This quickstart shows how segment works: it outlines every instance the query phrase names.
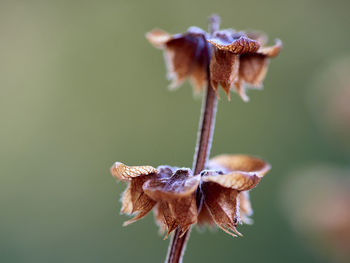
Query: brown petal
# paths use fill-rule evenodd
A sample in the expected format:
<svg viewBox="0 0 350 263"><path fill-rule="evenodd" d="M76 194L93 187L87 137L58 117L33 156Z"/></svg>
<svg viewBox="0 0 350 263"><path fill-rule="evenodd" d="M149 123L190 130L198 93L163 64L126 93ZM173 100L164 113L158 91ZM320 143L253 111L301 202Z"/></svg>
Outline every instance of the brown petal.
<svg viewBox="0 0 350 263"><path fill-rule="evenodd" d="M200 175L192 176L192 175L189 169L179 169L172 177L159 179L160 178L155 178L148 181L143 185L143 189L148 196L154 200L160 202L158 208L159 209L157 218L161 218L160 214L163 215L162 224L167 226L168 232L167 236L179 226L184 234L191 225L197 222L197 207L194 193L198 187L200 178Z"/></svg>
<svg viewBox="0 0 350 263"><path fill-rule="evenodd" d="M154 174L158 172L157 169L151 166L126 166L125 164L118 162L116 162L111 168L110 170L113 176L122 181L128 181L132 179L133 178L138 177L144 175Z"/></svg>
<svg viewBox="0 0 350 263"><path fill-rule="evenodd" d="M269 47L263 47L259 48L256 53L252 54L244 54L240 56L240 65L238 78L235 84L237 91L245 102L250 100L246 94L246 89L249 88L262 89L262 83L265 78L268 69L269 59L270 58L278 55L282 47L282 43L280 40L276 40L276 45Z"/></svg>
<svg viewBox="0 0 350 263"><path fill-rule="evenodd" d="M217 91L219 85L221 85L224 90L229 98L229 92L231 87L232 87L238 76L239 64L239 58L236 54L220 50L215 47L213 54L210 65L210 73L211 83L214 90Z"/></svg>
<svg viewBox="0 0 350 263"><path fill-rule="evenodd" d="M258 158L252 157L245 155L220 155L210 160L209 165L210 169L223 171L223 174L204 174L202 177L202 181L207 182L214 182L221 185L221 186L239 190L239 191L248 190L256 186L263 176L270 169L270 165L266 163L262 160Z"/></svg>
<svg viewBox="0 0 350 263"><path fill-rule="evenodd" d="M260 45L261 46L265 45L267 43L268 39L267 35L265 33L261 32L253 31L255 32L246 32L247 37L254 40L258 41Z"/></svg>
<svg viewBox="0 0 350 263"><path fill-rule="evenodd" d="M237 210L238 212L237 201L238 191L233 189L222 187L221 185L211 182L205 182L201 184L201 188L204 198L204 204L210 213L212 218L219 227L224 231L232 236L241 235L236 229L238 218Z"/></svg>
<svg viewBox="0 0 350 263"><path fill-rule="evenodd" d="M207 224L207 225L212 226L215 224L211 215L208 209L204 203L198 215L198 220L197 224L200 226Z"/></svg>
<svg viewBox="0 0 350 263"><path fill-rule="evenodd" d="M154 208L153 210L154 214L154 218L156 223L159 227L159 233L163 235L167 228L167 224L165 223L163 213L161 207L161 203L163 202L158 202Z"/></svg>
<svg viewBox="0 0 350 263"><path fill-rule="evenodd" d="M143 191L142 186L148 178L144 176L139 176L141 177L133 178L130 182L127 188L123 194L122 201L122 207L121 212L125 214L129 214L139 213L135 217L125 222L124 222L123 226L126 226L140 219L146 215L154 206L156 202L147 196Z"/></svg>
<svg viewBox="0 0 350 263"><path fill-rule="evenodd" d="M239 78L240 80L245 82L254 86L261 86L264 79L266 75L268 63L268 61L267 57L262 55L256 54L246 54L248 55L243 55L240 57L240 61Z"/></svg>
<svg viewBox="0 0 350 263"><path fill-rule="evenodd" d="M239 206L240 217L240 221L246 224L252 224L252 219L249 218L253 213L249 197L249 191L243 191L238 194Z"/></svg>
<svg viewBox="0 0 350 263"><path fill-rule="evenodd" d="M175 198L180 198L189 196L193 194L196 190L199 184L200 180L200 175L192 176L190 169L178 169L172 177L168 178L164 178L160 180L157 178L153 178L149 180L143 185L143 189L148 196L157 201L165 200L166 201L171 201Z"/></svg>
<svg viewBox="0 0 350 263"><path fill-rule="evenodd" d="M203 65L206 65L210 62L206 61L208 60L207 55L203 55L198 59L199 60L194 62L192 68L190 76L190 80L196 94L199 94L206 85L207 87L207 71L203 69Z"/></svg>
<svg viewBox="0 0 350 263"><path fill-rule="evenodd" d="M223 154L213 157L209 162L209 168L214 170L215 169L219 169L225 171L223 172L240 171L258 173L261 178L270 168L270 165L263 160L259 158L253 157L248 155L238 154Z"/></svg>
<svg viewBox="0 0 350 263"><path fill-rule="evenodd" d="M209 39L208 38L208 42L215 46L217 48L221 50L231 52L235 54L239 54L252 53L256 52L260 47L260 45L258 41L251 39L244 34L242 33L236 33L231 35L227 34L223 34L219 30L213 38Z"/></svg>
<svg viewBox="0 0 350 263"><path fill-rule="evenodd" d="M158 48L163 48L165 45L172 37L170 34L162 30L158 29L155 29L151 31L147 33L146 32L146 37L151 44Z"/></svg>
<svg viewBox="0 0 350 263"><path fill-rule="evenodd" d="M167 228L167 233L164 238L165 240L169 235L170 233L176 229L179 225L175 216L174 216L170 206L168 202L160 201L157 205L155 211L156 222L157 222L160 227L160 233L164 233L164 232ZM185 229L187 230L190 225L194 223L195 223L195 221L191 221Z"/></svg>
<svg viewBox="0 0 350 263"><path fill-rule="evenodd" d="M273 57L277 56L280 52L282 48L282 41L278 39L275 40L275 44L274 46L262 47L258 49L257 53L260 54L264 55L268 57Z"/></svg>
<svg viewBox="0 0 350 263"><path fill-rule="evenodd" d="M169 234L177 228L179 224L178 223L175 217L171 211L169 204L166 202L161 201L160 203L159 201L159 212L161 220L162 221L164 226L166 226L168 230L166 236L163 238L166 239L169 235Z"/></svg>
<svg viewBox="0 0 350 263"><path fill-rule="evenodd" d="M238 77L236 84L235 82L236 89L244 101L250 101L246 93L246 89L249 88L262 89L262 83L266 75L268 67L269 60L266 56L258 54L246 54L240 56L240 65ZM249 86L245 85L249 83Z"/></svg>
<svg viewBox="0 0 350 263"><path fill-rule="evenodd" d="M172 36L160 30L154 30L146 34L147 39L156 47L159 48L164 49L164 55L168 71L167 77L172 81L170 88L174 88L182 84L185 79L189 77L196 91L200 91L206 84L207 77L207 73L206 69L209 62L209 49L206 40L206 32L198 28L192 27L186 33L174 35Z"/></svg>

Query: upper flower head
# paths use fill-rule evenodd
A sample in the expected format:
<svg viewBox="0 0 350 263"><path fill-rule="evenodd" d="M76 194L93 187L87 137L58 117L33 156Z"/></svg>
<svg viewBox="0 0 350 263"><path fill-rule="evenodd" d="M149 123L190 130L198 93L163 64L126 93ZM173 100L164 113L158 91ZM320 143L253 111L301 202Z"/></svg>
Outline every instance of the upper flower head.
<svg viewBox="0 0 350 263"><path fill-rule="evenodd" d="M208 80L215 91L220 85L229 96L229 90L235 90L245 102L249 100L246 94L246 88L261 88L267 71L268 63L270 58L278 55L282 47L281 40L276 40L275 45L267 47L265 45L268 38L263 34L254 32L250 33L242 32L237 32L233 29L219 30L214 31L211 35L199 28L195 27L190 27L187 32L181 34L171 35L163 31L156 29L146 34L147 39L156 47L164 49L166 63L168 70L168 78L173 81L170 87L179 86L186 78L190 79L197 93L207 85Z"/></svg>
<svg viewBox="0 0 350 263"><path fill-rule="evenodd" d="M196 223L213 225L214 223L226 232L234 236L240 233L235 229L239 222L249 223L249 217L252 213L249 198L248 191L256 186L263 176L271 168L263 160L245 155L222 155L212 159L209 164L209 170L205 170L197 175L193 175L190 169L165 166L160 166L156 169L150 166L134 166L130 167L118 162L111 168L112 175L120 180L130 182L123 195L121 212L128 214L139 213L133 218L123 224L127 225L143 217L154 207L157 221L163 229L167 229L168 234L179 227L184 234L191 225ZM195 192L200 190L203 195L203 204L197 202Z"/></svg>

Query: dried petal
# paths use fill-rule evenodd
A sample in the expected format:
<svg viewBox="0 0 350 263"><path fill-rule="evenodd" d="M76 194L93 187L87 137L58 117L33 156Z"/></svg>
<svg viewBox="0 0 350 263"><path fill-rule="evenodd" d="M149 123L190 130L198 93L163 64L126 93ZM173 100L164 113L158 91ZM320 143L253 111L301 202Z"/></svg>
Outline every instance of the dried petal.
<svg viewBox="0 0 350 263"><path fill-rule="evenodd" d="M121 213L132 215L130 214L139 213L135 217L125 222L124 222L123 226L126 226L140 219L146 215L154 206L156 202L147 196L143 191L142 186L148 178L145 176L140 176L131 180L128 186L123 195L122 200L122 206Z"/></svg>
<svg viewBox="0 0 350 263"><path fill-rule="evenodd" d="M160 234L164 234L167 228L167 224L165 223L164 218L161 207L160 206L161 202L158 202L154 208L153 210L154 214L154 218L156 223L159 227L159 232Z"/></svg>
<svg viewBox="0 0 350 263"><path fill-rule="evenodd" d="M200 175L192 176L190 169L179 169L169 178L164 178L160 179L158 178L154 178L149 180L144 184L143 189L148 196L155 200L159 200L171 201L175 198L180 198L189 196L193 194L196 190L199 184L200 179Z"/></svg>
<svg viewBox="0 0 350 263"><path fill-rule="evenodd" d="M161 218L162 223L168 230L166 236L163 238L166 239L169 235L170 233L176 229L179 225L175 217L171 211L169 204L166 202L160 201L159 204L159 213L162 217Z"/></svg>
<svg viewBox="0 0 350 263"><path fill-rule="evenodd" d="M249 197L249 191L243 191L238 194L239 206L239 211L240 221L246 224L252 224L252 219L249 218L253 213Z"/></svg>
<svg viewBox="0 0 350 263"><path fill-rule="evenodd" d="M236 154L238 155L223 154L212 158L209 162L209 168L213 170L220 170L225 173L236 172L240 172L252 174L256 174L257 176L261 177L271 169L270 165L263 160L258 158L246 155Z"/></svg>
<svg viewBox="0 0 350 263"><path fill-rule="evenodd" d="M236 54L254 53L255 52L260 48L260 45L258 41L251 39L245 34L241 32L237 33L235 33L231 30L221 30L223 31L219 31L214 34L213 38L207 40L210 43L220 50L227 51Z"/></svg>
<svg viewBox="0 0 350 263"><path fill-rule="evenodd" d="M238 76L239 64L239 59L238 55L228 52L223 51L218 49L215 49L212 57L210 65L211 81L212 87L216 92L219 84L223 88L227 95L229 96L230 89L234 84Z"/></svg>
<svg viewBox="0 0 350 263"><path fill-rule="evenodd" d="M249 217L252 213L248 190L254 187L261 179L264 174L270 169L269 165L260 159L244 155L220 155L209 161L209 168L212 170L205 170L201 172L201 189L204 199L204 205L211 215L211 219L208 216L206 210L200 212L198 221L202 224L205 223L212 224L211 220L212 219L220 228L231 235L240 234L236 229L237 222L251 223Z"/></svg>
<svg viewBox="0 0 350 263"><path fill-rule="evenodd" d="M143 186L143 189L148 196L154 200L160 202L158 208L159 209L157 218L162 222L162 224L167 226L168 230L168 236L175 228L180 227L183 234L193 224L197 222L197 207L194 193L198 187L200 179L200 175L192 176L190 169L180 169L175 172L175 174L169 178L156 178L148 180ZM163 219L159 219L161 214L163 215Z"/></svg>
<svg viewBox="0 0 350 263"><path fill-rule="evenodd" d="M269 60L265 56L257 54L249 54L240 56L240 63L239 76L237 82L235 83L237 92L238 92L243 100L247 102L249 98L246 94L246 90L249 88L262 89L262 82L266 75L268 67Z"/></svg>
<svg viewBox="0 0 350 263"><path fill-rule="evenodd" d="M118 162L116 162L111 168L110 170L113 176L122 181L128 181L132 179L133 178L138 177L144 175L154 174L158 172L157 169L151 166L126 166L125 164Z"/></svg>
<svg viewBox="0 0 350 263"><path fill-rule="evenodd" d="M269 165L260 159L244 155L223 155L216 157L209 162L209 167L216 169L223 170L223 174L204 174L202 177L202 181L207 182L213 182L219 184L224 187L235 189L241 191L249 190L256 186L261 179L262 176L270 169Z"/></svg>
<svg viewBox="0 0 350 263"><path fill-rule="evenodd" d="M266 34L262 32L255 31L253 32L246 32L247 37L251 39L256 40L258 43L259 41L260 46L264 46L267 43L268 39L267 35Z"/></svg>
<svg viewBox="0 0 350 263"><path fill-rule="evenodd" d="M163 48L165 45L172 37L170 34L162 30L158 29L153 29L152 31L147 33L146 36L146 37L151 44L158 48Z"/></svg>
<svg viewBox="0 0 350 263"><path fill-rule="evenodd" d="M269 58L273 57L278 55L282 47L282 43L280 40L276 40L276 45L268 47L263 47L259 48L256 53L252 54L244 54L240 56L240 65L238 79L236 83L236 87L237 91L241 96L244 101L250 101L246 93L247 88L261 89L263 87L262 83L265 78L268 68L269 62Z"/></svg>
<svg viewBox="0 0 350 263"><path fill-rule="evenodd" d="M198 215L198 220L197 224L201 226L206 224L210 226L214 226L215 224L211 215L205 204L204 203Z"/></svg>
<svg viewBox="0 0 350 263"><path fill-rule="evenodd" d="M211 182L205 182L201 184L201 188L204 198L204 204L210 213L212 218L219 227L224 231L232 236L241 235L236 229L236 227L238 220L238 212L237 199L238 191L233 189L222 187L221 185Z"/></svg>
<svg viewBox="0 0 350 263"><path fill-rule="evenodd" d="M147 39L156 47L164 50L165 59L168 71L167 77L172 81L170 87L173 88L179 86L186 78L190 78L196 92L198 92L206 85L207 79L207 71L206 69L209 62L209 48L206 39L206 32L199 28L195 27L190 27L187 32L183 34L171 35L160 30L156 29L146 34Z"/></svg>
<svg viewBox="0 0 350 263"><path fill-rule="evenodd" d="M220 84L228 95L230 88L233 87L245 102L250 100L246 94L246 89L249 88L248 84L253 88L260 89L268 68L268 58L275 56L280 52L282 45L281 40L276 40L276 44L271 47L261 47L266 43L267 38L264 34L255 32L246 33L244 32L236 32L233 30L222 30L217 32L216 32L212 38L207 40L215 47L213 57L215 58L219 56L223 58L225 53L239 56L239 62L234 64L240 69L231 68L232 63L230 59L221 59L221 63L215 63L211 62L210 73L213 87L216 91L219 84ZM225 72L225 74L220 74L222 78L218 81L217 72Z"/></svg>
<svg viewBox="0 0 350 263"><path fill-rule="evenodd" d="M268 57L273 57L277 56L280 52L282 48L282 41L278 39L275 40L275 44L274 46L262 47L256 52L259 54L260 54L264 55Z"/></svg>

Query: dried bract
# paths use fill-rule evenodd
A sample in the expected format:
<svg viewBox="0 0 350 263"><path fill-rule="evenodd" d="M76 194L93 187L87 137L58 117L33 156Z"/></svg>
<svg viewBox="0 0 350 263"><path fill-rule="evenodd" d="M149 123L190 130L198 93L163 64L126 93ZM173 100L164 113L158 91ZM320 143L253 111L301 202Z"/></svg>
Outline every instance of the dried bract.
<svg viewBox="0 0 350 263"><path fill-rule="evenodd" d="M179 226L181 233L185 233L191 225L196 223L203 224L216 225L232 236L240 235L236 228L238 222L249 222L249 217L252 213L247 191L256 186L265 173L269 170L270 166L260 159L244 155L222 155L212 159L209 163L209 170L205 170L194 176L189 168L178 168L167 166L160 166L156 169L150 166L127 166L121 163L115 163L111 169L112 175L120 180L130 182L123 195L121 212L127 214L138 213L135 217L123 224L127 225L145 216L155 206L155 217L157 222L163 230L167 229L167 236ZM203 198L203 205L200 212L196 202L196 191L201 191Z"/></svg>
<svg viewBox="0 0 350 263"><path fill-rule="evenodd" d="M169 88L175 88L182 84L186 77L190 79L196 92L200 92L207 83L207 71L206 69L209 62L209 48L206 39L206 32L199 28L195 27L190 27L186 33L181 34L171 35L161 30L156 29L146 34L147 39L156 47L164 50L164 55L168 71L168 77L172 82Z"/></svg>
<svg viewBox="0 0 350 263"><path fill-rule="evenodd" d="M155 201L160 202L159 208L159 213L163 214L163 219L161 219L159 223L165 224L168 229L168 234L178 227L180 227L183 233L193 224L197 222L197 209L195 195L194 194L198 187L200 180L199 175L193 176L189 169L178 169L171 177L163 178L156 178L148 180L143 186L143 189L147 195Z"/></svg>
<svg viewBox="0 0 350 263"><path fill-rule="evenodd" d="M202 209L199 216L202 219L201 224L205 223L212 224L212 220L222 229L231 235L240 234L236 229L237 223L242 222L249 223L249 217L252 213L248 192L247 191L255 187L261 179L270 169L270 165L264 162L263 160L245 155L220 155L209 161L209 170L202 172L201 182L201 188L204 198L204 204L212 218L207 221L206 210ZM204 216L200 215L204 212ZM240 216L240 209L242 214Z"/></svg>
<svg viewBox="0 0 350 263"><path fill-rule="evenodd" d="M122 181L128 181L128 186L123 194L122 201L122 207L121 212L129 215L137 213L135 217L125 222L124 225L125 226L130 224L145 216L148 212L152 210L156 202L144 194L142 187L146 180L157 175L158 170L150 166L137 166L129 167L117 161L111 168L111 172L114 177Z"/></svg>

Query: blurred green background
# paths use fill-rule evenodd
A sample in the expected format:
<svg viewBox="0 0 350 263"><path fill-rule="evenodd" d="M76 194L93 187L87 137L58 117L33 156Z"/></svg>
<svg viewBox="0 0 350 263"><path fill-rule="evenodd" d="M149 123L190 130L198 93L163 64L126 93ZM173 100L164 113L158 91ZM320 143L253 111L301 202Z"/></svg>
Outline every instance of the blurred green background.
<svg viewBox="0 0 350 263"><path fill-rule="evenodd" d="M0 0L0 209L0 262L163 262L169 241L163 241L151 215L124 229L121 224L129 217L119 215L120 206L119 197L126 185L115 182L108 170L115 160L131 165L146 164L155 166L165 164L191 167L200 109L201 99L193 97L193 91L188 83L175 92L168 91L163 55L146 41L144 33L158 26L172 33L183 32L192 24L206 29L206 18L212 13L221 14L223 22L222 27L233 27L237 29L256 29L264 31L273 39L277 37L284 41L284 49L280 56L272 61L264 86L264 91L249 91L250 103L245 103L234 93L229 103L223 94L219 104L212 155L223 153L245 153L261 156L272 164L272 171L251 194L255 223L251 226L240 226L238 230L244 234L243 238L233 238L219 231L192 232L185 256L185 262L327 262L310 251L302 238L294 232L281 208L280 198L285 180L291 170L312 162L330 162L342 165L347 163L349 155L344 148L328 139L314 120L308 104L310 83L316 71L335 57L350 53L349 14L350 2L346 0L242 1L223 0L209 1L186 0L170 1L134 1L126 0L106 1L33 1Z"/></svg>

